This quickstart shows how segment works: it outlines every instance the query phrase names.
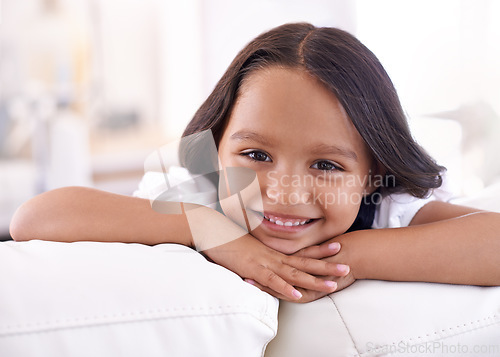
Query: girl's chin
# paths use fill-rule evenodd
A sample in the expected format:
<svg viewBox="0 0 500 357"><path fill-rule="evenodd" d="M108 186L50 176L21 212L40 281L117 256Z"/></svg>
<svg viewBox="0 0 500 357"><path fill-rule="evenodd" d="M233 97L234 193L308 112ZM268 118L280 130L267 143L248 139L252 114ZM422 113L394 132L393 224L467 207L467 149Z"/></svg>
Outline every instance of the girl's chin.
<svg viewBox="0 0 500 357"><path fill-rule="evenodd" d="M262 235L257 233L254 231L251 233L261 242L268 247L277 251L284 254L289 255L293 254L303 248L297 244L298 242L287 239L272 237Z"/></svg>

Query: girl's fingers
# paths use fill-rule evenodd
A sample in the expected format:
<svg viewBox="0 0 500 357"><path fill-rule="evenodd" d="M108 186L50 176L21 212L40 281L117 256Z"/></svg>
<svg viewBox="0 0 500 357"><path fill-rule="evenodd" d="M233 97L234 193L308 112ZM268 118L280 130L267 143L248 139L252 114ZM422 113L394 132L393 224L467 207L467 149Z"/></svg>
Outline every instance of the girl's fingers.
<svg viewBox="0 0 500 357"><path fill-rule="evenodd" d="M300 299L294 299L292 300L288 297L278 293L258 283L251 279L245 279L246 282L259 288L259 289L268 293L279 299L294 302L304 303L308 302L313 301L329 294L329 293L315 291L309 290L300 289L302 296Z"/></svg>
<svg viewBox="0 0 500 357"><path fill-rule="evenodd" d="M333 263L328 261L295 256L289 256L282 262L287 265L306 273L315 275L320 276L336 276L341 277L346 275L350 272L349 266L342 264Z"/></svg>
<svg viewBox="0 0 500 357"><path fill-rule="evenodd" d="M336 282L329 280L323 279L309 274L303 271L302 269L287 265L282 265L279 269L278 273L285 280L292 285L300 288L322 292L330 293L336 290L337 286ZM322 274L325 275L334 275L332 274ZM336 264L329 263L329 264L336 265Z"/></svg>
<svg viewBox="0 0 500 357"><path fill-rule="evenodd" d="M305 272L299 267L289 265L285 262L278 262L269 267L261 266L256 266L253 272L252 277L256 282L293 300L298 300L302 297L300 292L295 287L311 290L329 293L333 292L337 288L337 284L330 280L325 280L309 274ZM319 261L315 262L322 265L329 264L336 267L336 264ZM300 260L304 259L311 260L306 258L300 258L296 257L294 258ZM332 274L323 274L326 275L334 275Z"/></svg>
<svg viewBox="0 0 500 357"><path fill-rule="evenodd" d="M293 255L296 256L309 258L316 259L321 259L332 256L336 254L340 251L341 247L340 242L332 242L313 246L302 249Z"/></svg>
<svg viewBox="0 0 500 357"><path fill-rule="evenodd" d="M297 289L282 278L282 274L278 275L273 271L268 269L263 266L257 267L256 275L259 276L255 278L255 281L265 287L269 288L270 290L282 295L288 300L292 301L296 301L300 299L303 295ZM272 295L276 296L275 294L271 293Z"/></svg>
<svg viewBox="0 0 500 357"><path fill-rule="evenodd" d="M244 279L244 281L250 284L255 286L261 290L266 292L270 294L279 299L290 301L289 297L288 297L270 289L258 283L254 280L250 279ZM297 299L295 299L292 301L297 301Z"/></svg>

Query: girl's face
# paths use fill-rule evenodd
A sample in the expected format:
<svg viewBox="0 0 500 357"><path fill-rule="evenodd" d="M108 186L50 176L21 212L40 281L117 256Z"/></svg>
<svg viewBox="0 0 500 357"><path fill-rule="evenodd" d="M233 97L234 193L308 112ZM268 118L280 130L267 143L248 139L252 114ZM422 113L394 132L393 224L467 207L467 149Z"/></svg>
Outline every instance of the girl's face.
<svg viewBox="0 0 500 357"><path fill-rule="evenodd" d="M289 254L311 245L317 244L344 233L355 220L363 197L373 191L371 176L375 165L367 147L334 94L316 79L302 70L271 67L252 73L243 84L219 145L219 155L222 167L246 167L256 171L262 197L262 205L247 204L247 214L257 216L263 222L250 233L271 248Z"/></svg>

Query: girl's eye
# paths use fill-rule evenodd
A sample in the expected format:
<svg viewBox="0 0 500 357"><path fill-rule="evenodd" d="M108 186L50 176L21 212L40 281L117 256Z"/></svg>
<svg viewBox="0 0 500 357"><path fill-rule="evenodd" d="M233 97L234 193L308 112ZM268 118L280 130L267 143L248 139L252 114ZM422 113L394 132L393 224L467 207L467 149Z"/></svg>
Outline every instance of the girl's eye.
<svg viewBox="0 0 500 357"><path fill-rule="evenodd" d="M269 156L265 153L261 151L249 151L251 152L246 152L241 154L241 155L246 156L255 161L266 162L270 162L271 160Z"/></svg>
<svg viewBox="0 0 500 357"><path fill-rule="evenodd" d="M329 171L340 170L342 169L335 164L329 161L326 161L322 160L324 161L319 161L314 164L311 166L312 168L324 171Z"/></svg>

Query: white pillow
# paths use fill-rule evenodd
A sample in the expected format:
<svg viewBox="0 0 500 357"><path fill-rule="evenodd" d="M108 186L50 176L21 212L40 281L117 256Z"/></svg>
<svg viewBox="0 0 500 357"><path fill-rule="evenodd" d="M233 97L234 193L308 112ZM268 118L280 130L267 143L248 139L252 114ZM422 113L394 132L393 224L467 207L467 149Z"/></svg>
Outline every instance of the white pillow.
<svg viewBox="0 0 500 357"><path fill-rule="evenodd" d="M0 356L17 357L46 356L55 357L164 356L263 356L266 345L276 334L278 304L275 298L242 281L236 274L209 262L195 251L179 245L165 244L152 247L139 244L81 242L77 243L63 243L32 241L28 242L0 242Z"/></svg>
<svg viewBox="0 0 500 357"><path fill-rule="evenodd" d="M381 356L500 356L500 287L485 287L424 283L414 283L359 280L348 288L308 304L280 302L278 336L270 343L266 352L266 357L286 357L312 356L316 357Z"/></svg>

